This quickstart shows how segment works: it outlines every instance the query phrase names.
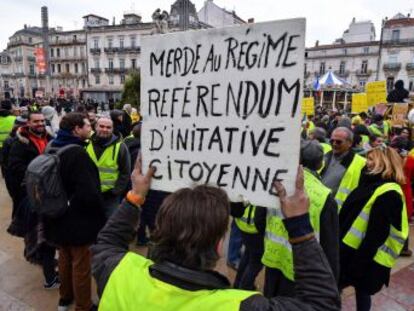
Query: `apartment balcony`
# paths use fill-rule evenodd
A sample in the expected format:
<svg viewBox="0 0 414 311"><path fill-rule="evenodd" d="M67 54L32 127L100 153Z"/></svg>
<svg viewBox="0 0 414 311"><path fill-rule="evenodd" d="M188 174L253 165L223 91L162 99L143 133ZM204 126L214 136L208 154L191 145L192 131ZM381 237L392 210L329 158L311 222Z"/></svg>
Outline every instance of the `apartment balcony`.
<svg viewBox="0 0 414 311"><path fill-rule="evenodd" d="M344 78L348 77L350 75L350 71L349 70L346 70L342 71L334 71L335 75L340 76L338 77Z"/></svg>
<svg viewBox="0 0 414 311"><path fill-rule="evenodd" d="M407 63L406 66L406 70L410 72L414 72L414 63Z"/></svg>
<svg viewBox="0 0 414 311"><path fill-rule="evenodd" d="M104 47L104 52L110 54L112 54L118 52L119 48L117 47L106 47L105 49Z"/></svg>
<svg viewBox="0 0 414 311"><path fill-rule="evenodd" d="M49 44L51 47L58 46L64 46L75 45L79 45L86 44L86 40L84 39L69 39L63 40L65 39L60 39L58 40L51 40L50 39Z"/></svg>
<svg viewBox="0 0 414 311"><path fill-rule="evenodd" d="M16 62L20 62L23 61L23 56L17 56L15 57L14 58L15 63Z"/></svg>
<svg viewBox="0 0 414 311"><path fill-rule="evenodd" d="M92 68L90 69L91 73L97 74L102 72L101 68Z"/></svg>
<svg viewBox="0 0 414 311"><path fill-rule="evenodd" d="M119 48L118 54L119 53L139 53L141 52L141 48L139 47L126 47L122 48Z"/></svg>
<svg viewBox="0 0 414 311"><path fill-rule="evenodd" d="M86 56L64 56L60 57L54 56L55 57L50 57L50 61L53 63L60 62L86 62L87 60Z"/></svg>
<svg viewBox="0 0 414 311"><path fill-rule="evenodd" d="M368 77L372 75L372 70L358 70L355 72L356 76L361 77Z"/></svg>
<svg viewBox="0 0 414 311"><path fill-rule="evenodd" d="M105 68L105 73L114 74L123 74L128 72L128 69L126 68Z"/></svg>
<svg viewBox="0 0 414 311"><path fill-rule="evenodd" d="M383 40L383 45L386 46L414 46L414 39L412 38L409 38L405 39L399 39Z"/></svg>
<svg viewBox="0 0 414 311"><path fill-rule="evenodd" d="M101 53L101 49L99 48L91 48L90 51L91 54L96 54L94 55L99 54Z"/></svg>
<svg viewBox="0 0 414 311"><path fill-rule="evenodd" d="M398 72L401 68L401 63L384 63L383 68L384 71L393 71Z"/></svg>
<svg viewBox="0 0 414 311"><path fill-rule="evenodd" d="M36 60L35 56L28 56L27 59L29 62L35 62Z"/></svg>

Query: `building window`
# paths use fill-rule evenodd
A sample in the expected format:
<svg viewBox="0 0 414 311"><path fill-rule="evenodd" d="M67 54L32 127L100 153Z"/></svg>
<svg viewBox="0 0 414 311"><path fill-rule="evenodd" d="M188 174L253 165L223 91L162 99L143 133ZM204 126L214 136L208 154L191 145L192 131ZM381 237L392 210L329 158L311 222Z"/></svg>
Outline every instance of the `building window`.
<svg viewBox="0 0 414 311"><path fill-rule="evenodd" d="M32 43L32 37L29 37L28 39L29 43Z"/></svg>
<svg viewBox="0 0 414 311"><path fill-rule="evenodd" d="M389 55L389 59L388 57L389 63L397 63L398 61L398 55Z"/></svg>
<svg viewBox="0 0 414 311"><path fill-rule="evenodd" d="M9 81L5 80L4 83L4 87L5 89L9 89Z"/></svg>
<svg viewBox="0 0 414 311"><path fill-rule="evenodd" d="M124 37L120 37L119 40L119 46L120 48L124 48Z"/></svg>
<svg viewBox="0 0 414 311"><path fill-rule="evenodd" d="M55 73L55 64L53 64L51 65L52 73Z"/></svg>
<svg viewBox="0 0 414 311"><path fill-rule="evenodd" d="M100 68L100 64L99 59L95 59L94 62L95 67L93 68L98 68L96 69Z"/></svg>
<svg viewBox="0 0 414 311"><path fill-rule="evenodd" d="M345 47L343 50L343 54L346 55L347 55L347 49Z"/></svg>
<svg viewBox="0 0 414 311"><path fill-rule="evenodd" d="M113 75L109 75L108 79L109 77L109 85L113 85L114 83L114 76Z"/></svg>
<svg viewBox="0 0 414 311"><path fill-rule="evenodd" d="M112 48L113 46L113 39L111 38L107 38L107 46L108 48Z"/></svg>
<svg viewBox="0 0 414 311"><path fill-rule="evenodd" d="M74 67L75 73L78 73L78 64L76 63L75 62Z"/></svg>
<svg viewBox="0 0 414 311"><path fill-rule="evenodd" d="M136 47L136 36L132 36L130 37L131 43L131 47L134 48Z"/></svg>
<svg viewBox="0 0 414 311"><path fill-rule="evenodd" d="M54 56L54 50L52 47L50 50L50 54L53 59Z"/></svg>
<svg viewBox="0 0 414 311"><path fill-rule="evenodd" d="M82 81L82 88L85 88L86 84L86 82L84 78Z"/></svg>
<svg viewBox="0 0 414 311"><path fill-rule="evenodd" d="M58 42L59 38L59 36L56 36L55 39L56 42Z"/></svg>
<svg viewBox="0 0 414 311"><path fill-rule="evenodd" d="M93 40L94 44L94 48L97 49L99 48L99 38L94 38Z"/></svg>
<svg viewBox="0 0 414 311"><path fill-rule="evenodd" d="M100 76L99 75L95 75L95 84L100 84Z"/></svg>
<svg viewBox="0 0 414 311"><path fill-rule="evenodd" d="M363 49L363 53L366 54L370 53L369 52L369 47L364 47Z"/></svg>
<svg viewBox="0 0 414 311"><path fill-rule="evenodd" d="M341 61L340 64L339 70L339 74L343 74L341 75L345 74L346 63L345 61Z"/></svg>
<svg viewBox="0 0 414 311"><path fill-rule="evenodd" d="M64 55L65 57L69 57L69 52L67 47L65 47L64 50Z"/></svg>
<svg viewBox="0 0 414 311"><path fill-rule="evenodd" d="M394 41L399 41L400 37L400 30L398 29L394 29L396 30L392 30L392 35L391 40Z"/></svg>
<svg viewBox="0 0 414 311"><path fill-rule="evenodd" d="M365 88L366 82L366 80L361 80L360 79L359 84L361 88Z"/></svg>
<svg viewBox="0 0 414 311"><path fill-rule="evenodd" d="M125 82L125 75L121 75L120 78L121 85L122 84L126 83Z"/></svg>
<svg viewBox="0 0 414 311"><path fill-rule="evenodd" d="M387 87L387 91L390 92L394 87L394 77L388 77L386 81Z"/></svg>
<svg viewBox="0 0 414 311"><path fill-rule="evenodd" d="M73 55L76 57L78 54L78 48L75 46L73 49Z"/></svg>
<svg viewBox="0 0 414 311"><path fill-rule="evenodd" d="M408 89L410 92L414 92L414 78L410 78L409 80L409 84Z"/></svg>
<svg viewBox="0 0 414 311"><path fill-rule="evenodd" d="M61 64L57 64L57 72L60 73L61 73Z"/></svg>
<svg viewBox="0 0 414 311"><path fill-rule="evenodd" d="M31 64L30 63L29 68L30 75L34 75L35 73L35 71L34 64Z"/></svg>
<svg viewBox="0 0 414 311"><path fill-rule="evenodd" d="M73 40L76 41L77 41L77 35L73 35Z"/></svg>
<svg viewBox="0 0 414 311"><path fill-rule="evenodd" d="M70 65L69 64L65 64L66 72L67 73L71 72L70 71Z"/></svg>
<svg viewBox="0 0 414 311"><path fill-rule="evenodd" d="M120 66L121 69L125 69L125 59L121 59L119 60Z"/></svg>
<svg viewBox="0 0 414 311"><path fill-rule="evenodd" d="M325 62L321 62L320 65L319 73L322 75L325 74Z"/></svg>
<svg viewBox="0 0 414 311"><path fill-rule="evenodd" d="M363 74L367 73L368 67L368 62L367 60L363 60L361 64L361 73L365 73Z"/></svg>
<svg viewBox="0 0 414 311"><path fill-rule="evenodd" d="M57 48L56 51L56 56L59 57L60 57L60 48Z"/></svg>
<svg viewBox="0 0 414 311"><path fill-rule="evenodd" d="M114 65L113 67L113 59L108 59L108 67L109 69L113 69Z"/></svg>
<svg viewBox="0 0 414 311"><path fill-rule="evenodd" d="M86 71L86 64L84 63L83 62L81 67L82 69L82 73L85 73Z"/></svg>
<svg viewBox="0 0 414 311"><path fill-rule="evenodd" d="M131 59L131 67L132 69L136 69L136 59Z"/></svg>

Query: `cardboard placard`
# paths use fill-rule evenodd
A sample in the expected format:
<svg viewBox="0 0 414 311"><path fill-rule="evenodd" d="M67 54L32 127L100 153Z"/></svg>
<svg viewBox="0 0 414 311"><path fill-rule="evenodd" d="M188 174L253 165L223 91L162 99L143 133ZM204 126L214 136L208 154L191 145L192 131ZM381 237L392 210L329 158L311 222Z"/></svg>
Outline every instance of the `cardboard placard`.
<svg viewBox="0 0 414 311"><path fill-rule="evenodd" d="M368 107L374 106L377 104L382 103L386 103L387 93L386 81L377 81L373 82L368 82L365 87L366 93L367 95Z"/></svg>
<svg viewBox="0 0 414 311"><path fill-rule="evenodd" d="M408 103L395 103L394 105L393 103L392 114L392 126L398 126L402 127L406 125L407 121L408 107L409 109Z"/></svg>
<svg viewBox="0 0 414 311"><path fill-rule="evenodd" d="M368 110L367 94L365 93L356 93L352 94L352 113L357 114L361 113L362 112L367 112Z"/></svg>
<svg viewBox="0 0 414 311"><path fill-rule="evenodd" d="M307 97L302 99L302 114L306 114L308 116L312 116L315 114L314 101L314 97Z"/></svg>
<svg viewBox="0 0 414 311"><path fill-rule="evenodd" d="M146 36L142 38L141 71L142 78L141 109L143 119L142 138L143 167L155 166L157 170L151 188L170 192L197 184L212 184L224 189L232 201L240 201L241 194L254 204L273 208L279 206L272 184L273 180L282 180L288 193L293 193L299 159L301 107L303 80L305 41L305 19L287 20L197 31L180 32L163 35Z"/></svg>

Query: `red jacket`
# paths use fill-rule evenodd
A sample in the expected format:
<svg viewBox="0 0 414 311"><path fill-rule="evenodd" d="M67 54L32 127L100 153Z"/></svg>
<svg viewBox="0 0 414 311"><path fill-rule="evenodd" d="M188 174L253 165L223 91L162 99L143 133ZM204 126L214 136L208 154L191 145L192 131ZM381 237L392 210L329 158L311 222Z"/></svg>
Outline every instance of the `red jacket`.
<svg viewBox="0 0 414 311"><path fill-rule="evenodd" d="M411 184L412 180L414 177L414 156L410 155L408 155L405 160L404 167L404 173L406 178L406 182L402 187L405 197L407 209L408 216L409 218L412 216L413 212L412 191Z"/></svg>

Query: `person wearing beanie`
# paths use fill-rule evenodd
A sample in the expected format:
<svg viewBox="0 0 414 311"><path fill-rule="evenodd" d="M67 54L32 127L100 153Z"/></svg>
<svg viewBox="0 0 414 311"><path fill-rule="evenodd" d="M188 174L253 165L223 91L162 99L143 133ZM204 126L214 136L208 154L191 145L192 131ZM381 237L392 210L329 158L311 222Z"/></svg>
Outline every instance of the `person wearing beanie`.
<svg viewBox="0 0 414 311"><path fill-rule="evenodd" d="M322 184L320 177L317 171L321 168L324 156L322 147L317 140L302 140L300 151L300 162L304 169L305 190L310 199L310 207L309 212L312 225L318 237L321 246L327 258L332 271L337 281L339 277L339 222L337 205L331 193L331 190ZM292 261L291 250L285 247L286 244L275 242L287 239L287 232L283 224L280 214L276 213L272 210L268 210L265 237L265 249L262 261L266 268L265 273L264 295L268 298L280 295L293 297L295 294L295 274Z"/></svg>
<svg viewBox="0 0 414 311"><path fill-rule="evenodd" d="M311 140L315 140L319 142L323 149L323 153L325 154L332 150L332 148L330 144L326 142L327 134L327 133L325 129L318 127L317 127L310 131L309 137Z"/></svg>

